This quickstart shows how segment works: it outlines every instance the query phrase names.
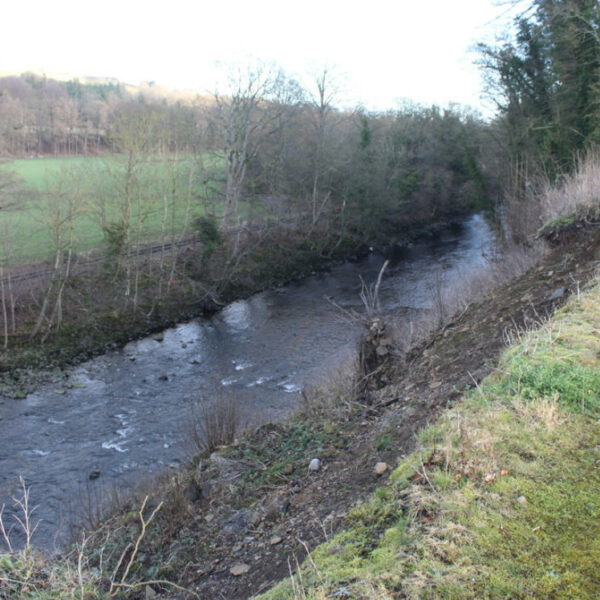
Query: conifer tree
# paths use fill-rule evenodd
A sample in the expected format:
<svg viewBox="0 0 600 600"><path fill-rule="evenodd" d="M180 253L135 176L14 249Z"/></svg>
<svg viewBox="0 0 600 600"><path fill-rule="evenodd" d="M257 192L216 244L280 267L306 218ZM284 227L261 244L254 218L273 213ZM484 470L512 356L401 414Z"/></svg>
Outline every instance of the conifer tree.
<svg viewBox="0 0 600 600"><path fill-rule="evenodd" d="M481 62L491 84L505 128L509 151L514 161L525 161L553 177L572 168L577 153L600 141L600 4L595 0L534 0L529 9L516 18L516 33L514 40L498 47L480 44Z"/></svg>

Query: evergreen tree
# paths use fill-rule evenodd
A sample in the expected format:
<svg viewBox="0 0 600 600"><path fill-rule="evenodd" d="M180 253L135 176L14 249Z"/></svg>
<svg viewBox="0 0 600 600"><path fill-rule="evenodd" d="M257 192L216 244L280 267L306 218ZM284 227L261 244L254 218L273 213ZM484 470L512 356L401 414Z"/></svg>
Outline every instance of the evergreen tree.
<svg viewBox="0 0 600 600"><path fill-rule="evenodd" d="M493 93L498 95L498 104L507 135L508 149L514 161L527 161L553 177L571 168L576 153L585 149L592 143L600 141L600 4L595 0L534 0L531 9L517 18L515 40L498 47L480 45L483 67L489 75Z"/></svg>

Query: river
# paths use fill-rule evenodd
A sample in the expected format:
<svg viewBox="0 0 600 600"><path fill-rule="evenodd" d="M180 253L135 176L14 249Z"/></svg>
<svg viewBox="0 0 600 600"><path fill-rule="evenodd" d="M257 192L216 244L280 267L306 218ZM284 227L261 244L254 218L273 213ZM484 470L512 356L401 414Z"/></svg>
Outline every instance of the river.
<svg viewBox="0 0 600 600"><path fill-rule="evenodd" d="M361 311L360 277L372 284L386 257L374 252L358 262L348 262L289 285L234 302L209 319L196 319L89 361L69 371L64 383L44 386L23 400L0 399L0 504L6 504L5 523L13 525L11 496L19 495L19 477L23 477L30 490L30 504L37 506L34 516L39 522L33 544L50 551L62 548L69 534L69 526L83 515L89 515L98 499L141 479L177 466L189 456L188 427L192 404L229 392L238 398L246 418L256 423L285 418L297 405L302 387L326 377L354 354L361 327L346 320L330 300L348 310ZM396 318L408 319L417 312L433 308L432 286L441 280L454 281L468 272L489 268L485 257L493 243L493 234L482 216L476 215L434 237L392 253L380 290L382 308Z"/></svg>

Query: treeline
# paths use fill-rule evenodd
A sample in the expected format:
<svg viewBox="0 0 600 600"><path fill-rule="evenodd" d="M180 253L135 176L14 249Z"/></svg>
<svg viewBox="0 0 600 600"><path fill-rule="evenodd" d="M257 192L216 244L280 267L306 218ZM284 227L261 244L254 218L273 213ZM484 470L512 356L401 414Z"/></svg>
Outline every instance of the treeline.
<svg viewBox="0 0 600 600"><path fill-rule="evenodd" d="M78 80L60 81L30 73L19 76L0 77L0 157L18 157L98 154L112 150L113 128L117 115L132 106L152 103L162 107L162 112L176 114L178 119L191 111L189 102L183 102L175 96L167 99L149 86L134 88L122 84L115 80L91 82L82 82Z"/></svg>
<svg viewBox="0 0 600 600"><path fill-rule="evenodd" d="M335 76L323 69L306 88L274 66L257 65L232 73L227 88L211 97L185 102L130 92L112 83L88 86L77 82L62 83L30 76L0 80L0 121L10 122L9 106L28 105L32 111L19 128L4 128L0 143L14 154L42 151L102 152L107 159L63 171L31 202L4 168L0 173L0 204L5 234L0 245L0 311L5 348L11 338L26 335L44 340L68 323L102 320L103 315L150 315L165 320L174 306L198 304L198 298L208 298L211 305L311 268L331 256L346 256L364 244L411 237L409 231L487 206L497 192L488 136L491 127L461 107L447 109L409 105L384 113L339 109ZM47 277L31 283L10 278L23 262L18 244L32 236L14 236L8 218L35 205L38 213L28 221L44 225L49 246L44 255ZM81 254L84 239L99 239L91 272L89 254Z"/></svg>
<svg viewBox="0 0 600 600"><path fill-rule="evenodd" d="M504 132L507 152L523 183L532 175L543 174L552 180L562 173L571 171L578 156L600 142L600 5L597 0L534 0L515 20L515 34L511 40L501 45L480 45L481 62L488 79L489 91L499 110L500 122Z"/></svg>
<svg viewBox="0 0 600 600"><path fill-rule="evenodd" d="M336 88L334 79L326 69L315 78L312 89L304 89L280 71L258 70L237 75L226 95L216 97L213 105L208 107L207 124L222 152L226 176L224 191L224 223L230 222L242 199L250 202L262 199L274 206L292 203L316 224L322 214L334 212L338 217L340 227L358 227L367 237L380 230L382 221L398 223L435 219L485 205L491 197L493 177L486 158L488 126L471 113L459 109L426 108L414 105L383 113L371 113L362 110L342 111L336 109Z"/></svg>
<svg viewBox="0 0 600 600"><path fill-rule="evenodd" d="M31 74L19 76L0 77L0 154L6 156L23 156L56 154L83 154L101 151L107 149L107 137L111 118L115 108L123 96L123 88L117 83L83 85L76 81L62 82Z"/></svg>
<svg viewBox="0 0 600 600"><path fill-rule="evenodd" d="M316 222L321 214L332 209L345 216L359 215L359 222L370 226L382 218L393 220L403 213L426 220L482 205L489 200L493 175L486 155L488 126L474 115L458 107L450 109L412 105L384 113L370 113L360 109L343 111L336 108L338 92L333 75L324 69L306 89L276 67L260 65L233 73L225 90L210 97L181 102L142 93L131 94L118 83L83 84L77 81L60 82L28 74L18 77L0 77L0 150L7 156L29 156L33 153L78 155L92 152L117 153L139 161L155 155L190 153L202 161L222 166L220 181L211 188L225 227L240 217L239 202L263 203L263 210L287 210L290 202Z"/></svg>

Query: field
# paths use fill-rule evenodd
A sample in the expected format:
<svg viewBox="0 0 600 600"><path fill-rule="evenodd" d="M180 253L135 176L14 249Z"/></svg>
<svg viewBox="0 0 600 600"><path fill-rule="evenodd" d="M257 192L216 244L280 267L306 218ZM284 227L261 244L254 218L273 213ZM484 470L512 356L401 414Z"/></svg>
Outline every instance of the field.
<svg viewBox="0 0 600 600"><path fill-rule="evenodd" d="M132 243L145 243L162 238L172 238L187 229L195 217L210 212L219 216L220 203L218 199L222 171L219 159L213 155L204 156L201 163L191 155L144 157L129 164L126 157L113 155L102 157L68 157L23 159L8 161L0 165L0 175L12 172L18 183L0 197L0 256L8 256L11 264L40 262L51 259L59 234L65 244L72 226L75 252L82 253L100 250L105 240L104 225L125 221L130 222Z"/></svg>
<svg viewBox="0 0 600 600"><path fill-rule="evenodd" d="M73 169L97 168L103 164L108 158L96 156L88 157L59 157L20 159L13 160L5 162L2 166L2 170L14 172L18 177L22 179L26 187L34 190L43 191L62 171Z"/></svg>

